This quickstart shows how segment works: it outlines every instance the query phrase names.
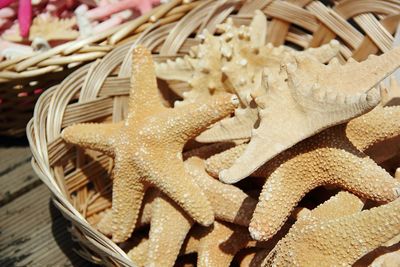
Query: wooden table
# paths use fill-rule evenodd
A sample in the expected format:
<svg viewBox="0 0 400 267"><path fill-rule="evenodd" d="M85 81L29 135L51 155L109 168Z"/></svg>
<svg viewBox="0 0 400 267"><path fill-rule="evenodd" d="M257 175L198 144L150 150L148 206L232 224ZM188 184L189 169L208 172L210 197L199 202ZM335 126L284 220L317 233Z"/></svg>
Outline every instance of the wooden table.
<svg viewBox="0 0 400 267"><path fill-rule="evenodd" d="M23 146L0 147L0 267L13 266L93 266L78 256L73 250L79 247L73 242L67 229L69 224L52 204L50 200L50 193L46 186L41 182L32 169L30 163L31 154L25 139L14 143L23 144ZM2 139L2 143L7 143Z"/></svg>

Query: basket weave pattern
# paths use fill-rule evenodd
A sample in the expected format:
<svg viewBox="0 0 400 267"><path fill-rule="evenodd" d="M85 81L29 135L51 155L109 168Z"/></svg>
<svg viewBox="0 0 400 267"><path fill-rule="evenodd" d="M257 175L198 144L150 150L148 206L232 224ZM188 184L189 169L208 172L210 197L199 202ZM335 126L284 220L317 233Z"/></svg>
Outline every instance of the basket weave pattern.
<svg viewBox="0 0 400 267"><path fill-rule="evenodd" d="M240 1L228 0L213 1L206 0L189 2L173 1L132 22L124 25L116 31L106 33L92 42L107 42L118 45L101 59L77 69L59 84L43 93L37 102L33 118L27 126L27 133L33 154L32 164L36 172L52 191L54 203L72 223L71 233L83 248L79 253L84 257L94 262L112 266L118 265L129 266L133 265L123 250L92 227L100 218L101 212L110 207L111 182L109 177L113 164L111 159L97 152L87 151L65 144L60 137L60 132L64 127L77 123L93 121L100 122L122 120L126 113L131 60L130 52L135 45L142 44L153 52L155 61L161 61L188 53L190 47L200 42L199 34L205 29L212 33L216 33L216 26L230 16L237 25L248 25L255 10L260 9L269 17L267 40L275 45L288 44L303 49L309 47L317 47L336 38L341 44L341 59L346 60L351 57L361 61L371 54L376 54L390 50L393 42L393 36L400 19L400 0L350 0L334 1L334 6L327 6L322 1L302 0L279 1L269 0ZM39 66L38 61L28 65L29 60L19 62L16 66L24 66L36 69L59 66L63 65L57 63ZM77 55L88 43L67 47L64 52L69 55ZM178 96L187 88L181 83L168 84ZM53 60L57 55L47 57Z"/></svg>

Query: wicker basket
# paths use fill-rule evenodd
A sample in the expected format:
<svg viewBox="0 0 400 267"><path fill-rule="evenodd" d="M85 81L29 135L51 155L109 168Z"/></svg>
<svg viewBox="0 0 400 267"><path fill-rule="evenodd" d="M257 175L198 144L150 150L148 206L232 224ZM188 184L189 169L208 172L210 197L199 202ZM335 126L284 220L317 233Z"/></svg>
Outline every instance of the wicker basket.
<svg viewBox="0 0 400 267"><path fill-rule="evenodd" d="M174 0L166 4L155 8L148 13L136 19L93 36L87 38L69 42L58 46L46 52L34 54L0 62L0 136L9 136L18 137L25 134L25 128L27 123L32 116L34 106L41 93L54 85L58 84L66 77L82 65L103 57L111 50L116 47L136 38L144 31L149 28L157 27L177 21L189 11L198 5L198 3L181 4L188 1Z"/></svg>
<svg viewBox="0 0 400 267"><path fill-rule="evenodd" d="M130 56L130 51L134 45L141 43L153 51L155 61L187 53L189 48L200 41L195 35L205 29L214 34L217 25L224 21L227 17L231 17L235 24L248 24L255 10L260 9L269 17L268 32L268 40L276 45L289 44L300 49L319 46L335 38L341 43L341 56L345 59L352 57L358 60L363 60L370 54L375 54L387 51L391 48L394 33L400 19L400 0L348 0L336 1L326 4L321 1L301 0L280 1L268 0L240 1L231 0L182 2L178 0L160 7L149 14L125 25L113 33L108 32L90 41L99 43L107 38L109 44L121 43L101 59L83 66L73 72L58 85L52 87L41 95L36 105L33 118L27 126L27 133L33 154L32 164L35 171L52 192L54 203L72 224L71 233L83 248L78 252L90 261L107 265L118 265L129 266L133 265L123 250L91 226L99 220L101 212L110 207L110 185L109 174L113 163L106 156L90 151L85 151L66 144L60 139L60 133L63 128L74 123L93 121L120 121L124 116L127 102ZM62 62L63 55L79 54L90 42L85 41L66 47L58 53ZM37 68L42 67L39 62L46 62L35 57L16 64L16 70L26 70L30 67ZM57 65L56 55L47 55L48 63L45 67L54 72Z"/></svg>

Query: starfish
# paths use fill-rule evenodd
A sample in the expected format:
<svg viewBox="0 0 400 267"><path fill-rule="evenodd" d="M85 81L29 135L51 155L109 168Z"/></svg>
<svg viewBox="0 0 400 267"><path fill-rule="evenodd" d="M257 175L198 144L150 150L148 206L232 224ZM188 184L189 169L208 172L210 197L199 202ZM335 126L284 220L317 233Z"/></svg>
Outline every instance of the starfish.
<svg viewBox="0 0 400 267"><path fill-rule="evenodd" d="M135 227L138 228L150 224L152 209L156 198L159 194L157 190L153 188L149 188L146 192L142 202L142 206ZM107 236L112 237L113 227L113 214L111 209L109 209L104 212L103 216L98 223L96 227L100 232Z"/></svg>
<svg viewBox="0 0 400 267"><path fill-rule="evenodd" d="M363 135L364 144L372 143L376 141L377 132L381 130L391 135L394 131L387 131L386 127L381 128L373 127L367 134L356 129L363 129L365 124L379 123L375 115L367 114L355 119L350 123L332 127L320 133L297 144L290 149L283 152L257 170L257 176L267 177L249 228L252 235L256 240L266 240L273 236L280 228L288 217L293 209L306 193L321 185L335 185L350 191L362 197L378 201L392 201L400 195L400 183L393 178L360 150L352 144L351 140L358 140L355 136ZM240 155L240 151L246 150L245 144L222 153L207 160L206 166L222 166L226 162L230 163L234 161L233 157ZM385 118L392 122L396 115L392 108L377 107L372 113L377 113L380 118ZM219 165L212 162L216 160L223 163ZM400 124L398 123L392 127L400 128ZM219 173L214 168L211 173ZM347 136L348 131L354 135L348 134L352 139ZM223 153L228 156L225 159Z"/></svg>
<svg viewBox="0 0 400 267"><path fill-rule="evenodd" d="M381 107L379 106L372 111L364 115L358 119L351 120L347 125L346 130L346 135L359 150L363 151L379 163L383 162L398 154L399 149L400 127L399 116L400 118L400 106L395 106Z"/></svg>
<svg viewBox="0 0 400 267"><path fill-rule="evenodd" d="M400 48L396 48L378 57L372 57L361 63L351 61L342 66L336 60L332 61L326 66L313 58L302 55L296 55L287 59L283 69L278 72L271 70L265 70L266 77L263 83L267 92L254 92L253 96L260 109L260 126L253 131L249 145L244 152L229 169L222 171L219 176L222 181L230 183L236 182L248 176L258 168L281 152L291 147L297 143L329 127L345 122L370 110L377 105L380 99L378 89L373 87L400 66Z"/></svg>
<svg viewBox="0 0 400 267"><path fill-rule="evenodd" d="M210 227L203 227L196 225L190 232L184 241L179 255L194 253L198 254L197 266L229 266L236 253L241 249L249 246L250 245L254 245L248 232L244 227L218 221L215 221ZM174 266L175 258L171 262L170 250L168 246L168 239L164 240L167 246L162 249L168 249L156 258L160 261L149 263L149 255L155 255L149 251L152 251L150 239L144 239L136 247L130 250L127 254L137 266ZM175 236L170 236L172 242L176 241ZM171 245L175 248L175 243ZM174 224L177 226L179 221Z"/></svg>
<svg viewBox="0 0 400 267"><path fill-rule="evenodd" d="M160 194L153 207L151 217L150 228L146 266L173 266L185 239L194 222L183 210L163 194ZM192 157L185 161L185 166L186 170L191 176L196 178L195 182L205 194L210 202L216 219L248 227L254 209L256 204L255 200L236 187L231 185L224 184L208 175L205 171L203 160L197 157Z"/></svg>
<svg viewBox="0 0 400 267"><path fill-rule="evenodd" d="M360 211L363 205L361 201L347 193L342 192L337 195L315 209L311 211L310 215L299 219L293 226L288 233L267 256L261 266L319 266L323 263L324 266L349 266L364 255L391 239L400 233L400 198L388 204L368 210Z"/></svg>
<svg viewBox="0 0 400 267"><path fill-rule="evenodd" d="M251 242L251 238L248 232L244 227L221 222L215 221L213 225L206 228L200 226L195 229L193 235L196 236L200 236L196 250L198 255L197 266L230 266L230 264L237 252L242 249L247 247Z"/></svg>
<svg viewBox="0 0 400 267"><path fill-rule="evenodd" d="M134 49L131 84L131 91L129 97L128 116L123 122L98 124L93 123L72 125L63 130L62 136L66 142L76 144L82 147L100 151L114 158L112 207L113 213L113 241L122 242L129 238L134 228L141 205L144 193L149 186L155 186L172 199L180 206L196 221L203 225L210 225L213 221L213 213L210 205L206 197L185 171L182 159L182 149L186 142L196 136L206 127L233 112L238 103L237 97L227 94L221 94L201 103L192 103L179 108L170 109L163 106L158 91L152 58L150 53L142 47Z"/></svg>
<svg viewBox="0 0 400 267"><path fill-rule="evenodd" d="M175 60L157 64L157 77L167 80L178 80L190 84L191 90L183 94L183 100L174 104L179 105L198 101L220 92L234 93L240 98L241 106L237 108L233 117L222 119L195 138L200 142L218 142L249 138L252 130L258 119L258 108L250 96L251 92L255 90L260 86L262 70L266 67L278 70L284 57L291 53L304 54L322 62L327 61L339 53L339 43L334 41L319 48L313 48L298 52L284 46L275 47L271 44L266 45L267 19L263 12L257 10L249 26L235 27L232 19L228 19L226 23L217 26L222 33L220 36L214 36L205 31L202 35L205 42L197 46L193 47L189 55Z"/></svg>

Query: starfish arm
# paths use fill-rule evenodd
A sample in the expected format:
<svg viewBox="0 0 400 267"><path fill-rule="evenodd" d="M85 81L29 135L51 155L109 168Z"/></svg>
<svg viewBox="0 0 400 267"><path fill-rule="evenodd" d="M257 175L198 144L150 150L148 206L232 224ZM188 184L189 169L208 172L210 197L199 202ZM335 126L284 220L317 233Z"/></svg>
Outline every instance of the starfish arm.
<svg viewBox="0 0 400 267"><path fill-rule="evenodd" d="M117 243L122 242L128 239L133 231L138 218L146 188L145 187L137 173L130 164L125 163L125 160L123 164L117 157L115 161L115 165L113 171L112 209L112 223L113 231L112 240Z"/></svg>
<svg viewBox="0 0 400 267"><path fill-rule="evenodd" d="M346 191L342 191L337 194L317 207L312 210L309 215L310 215L321 221L326 221L338 218L343 217L357 213L361 211L364 205L363 201L356 196Z"/></svg>
<svg viewBox="0 0 400 267"><path fill-rule="evenodd" d="M171 110L173 120L167 120L171 130L181 135L183 139L181 142L185 142L190 139L196 136L208 126L227 116L233 112L238 105L238 100L236 96L223 93L225 94L219 94L215 96L207 98L204 103L191 103Z"/></svg>
<svg viewBox="0 0 400 267"><path fill-rule="evenodd" d="M247 108L243 109L236 109L234 117L225 118L215 124L210 128L206 130L196 137L196 141L204 143L220 142L241 139L246 139L251 137L251 131L256 123L258 117L258 113L257 109L251 108Z"/></svg>
<svg viewBox="0 0 400 267"><path fill-rule="evenodd" d="M209 201L204 193L195 182L193 177L188 174L185 169L182 161L178 158L176 154L172 155L165 154L158 158L154 158L150 156L142 161L145 162L151 162L151 169L147 170L147 174L144 178L145 180L156 187L174 201L188 213L190 217L202 225L207 226L213 223L214 215ZM162 149L166 151L167 147Z"/></svg>
<svg viewBox="0 0 400 267"><path fill-rule="evenodd" d="M216 143L204 145L200 147L189 150L184 152L183 156L184 160L185 160L191 157L197 157L202 159L206 159L217 153L219 153L223 151L231 148L235 146L235 142L222 142L220 143Z"/></svg>
<svg viewBox="0 0 400 267"><path fill-rule="evenodd" d="M317 220L311 221L305 230L304 227L297 227L280 246L279 251L275 257L274 262L276 264L287 262L292 263L297 262L298 265L305 265L312 266L322 262L326 263L328 266L337 265L351 265L357 260L366 254L394 237L400 233L400 198L391 203L375 208L351 215L332 220L325 221L321 222ZM291 251L292 258L287 258L288 251Z"/></svg>
<svg viewBox="0 0 400 267"><path fill-rule="evenodd" d="M363 158L341 149L331 148L324 148L311 151L298 156L284 163L273 172L264 186L261 194L250 225L250 232L255 240L266 240L273 236L281 227L297 204L306 193L315 188L322 185L334 185L350 191L360 196L378 201L391 201L397 197L399 192L400 184L368 157ZM310 143L304 145L313 146Z"/></svg>
<svg viewBox="0 0 400 267"><path fill-rule="evenodd" d="M307 50L299 52L294 52L296 53L305 54L309 56L312 56L318 60L319 62L324 63L328 62L333 58L334 58L339 54L340 44L337 40L332 40L328 43L316 48L308 48Z"/></svg>
<svg viewBox="0 0 400 267"><path fill-rule="evenodd" d="M395 138L400 136L400 120L398 119L400 116L400 106L386 107L377 106L375 109L360 117L353 119L347 124L346 131L347 136L350 140L359 150L364 151L383 141Z"/></svg>
<svg viewBox="0 0 400 267"><path fill-rule="evenodd" d="M111 209L105 211L103 216L97 225L97 229L102 233L107 236L112 236L112 213Z"/></svg>
<svg viewBox="0 0 400 267"><path fill-rule="evenodd" d="M156 200L155 205L153 209L149 237L149 251L146 266L173 266L175 262L185 238L193 224L193 220L185 214L183 210L169 199L162 193Z"/></svg>
<svg viewBox="0 0 400 267"><path fill-rule="evenodd" d="M153 114L167 109L162 105L161 96L158 89L154 67L154 65L151 54L148 50L141 46L139 46L134 49L132 56L132 66L131 87L129 97L129 110L128 114L135 119L142 114Z"/></svg>
<svg viewBox="0 0 400 267"><path fill-rule="evenodd" d="M312 58L299 54L295 55L296 60L295 64L296 68L287 68L289 81L291 81L298 86L300 90L308 90L316 86L313 84L317 81L321 88L325 88L334 91L345 93L353 92L364 93L375 87L383 79L388 76L400 66L400 46L380 56L372 56L360 63L353 61L341 66L338 62L325 65Z"/></svg>
<svg viewBox="0 0 400 267"><path fill-rule="evenodd" d="M150 224L152 213L153 208L155 204L155 201L159 194L158 190L154 188L149 188L146 192L145 194L142 202L143 202L142 206L137 223L136 227L139 227Z"/></svg>
<svg viewBox="0 0 400 267"><path fill-rule="evenodd" d="M174 61L168 60L166 62L160 63L156 63L156 67L155 69L157 77L162 79L165 80L175 80L182 81L187 83L191 80L193 73L193 71L190 65L188 58L188 56L186 56L182 58L178 58Z"/></svg>
<svg viewBox="0 0 400 267"><path fill-rule="evenodd" d="M249 29L250 41L251 45L253 48L257 48L265 45L266 41L267 29L267 19L264 13L259 10L254 11L254 16L250 24Z"/></svg>
<svg viewBox="0 0 400 267"><path fill-rule="evenodd" d="M246 246L250 240L250 236L245 228L233 225L230 225L216 221L213 226L210 226L207 235L200 240L198 251L198 257L197 266L201 267L208 266L229 266L236 253L241 249L246 247Z"/></svg>
<svg viewBox="0 0 400 267"><path fill-rule="evenodd" d="M252 131L252 137L246 149L230 168L225 170L221 171L219 176L222 181L229 183L237 182L253 173L265 163L280 153L301 141L329 127L344 122L373 108L379 101L379 92L376 90L360 95L349 95L342 100L337 94L333 103L329 103L325 101L319 100L309 92L307 94L297 93L294 85L290 87L295 97L287 95L285 100L283 89L271 88L270 96L262 97L263 105L267 105L265 109L260 110L260 126ZM288 108L285 112L279 116L275 115L280 111L282 102L271 103L277 100L288 101L288 106L295 106L292 108ZM280 80L275 79L272 83ZM263 153L258 153L258 151L263 151ZM324 98L329 97L325 94Z"/></svg>
<svg viewBox="0 0 400 267"><path fill-rule="evenodd" d="M149 240L147 239L143 239L140 243L130 250L127 254L130 259L137 265L135 266L144 266L146 265L147 257L149 249Z"/></svg>
<svg viewBox="0 0 400 267"><path fill-rule="evenodd" d="M114 156L113 142L115 142L116 134L122 127L122 123L107 123L109 124L101 123L85 123L83 124L78 124L69 126L62 131L61 136L66 142L78 145L78 146L102 152L110 156Z"/></svg>
<svg viewBox="0 0 400 267"><path fill-rule="evenodd" d="M255 199L252 198L235 186L224 184L213 178L206 173L204 166L204 161L198 158L192 158L188 159L185 163L186 169L189 174L195 178L197 183L206 195L212 206L215 214L215 218L224 221L244 226L248 226L255 207L257 203Z"/></svg>
<svg viewBox="0 0 400 267"><path fill-rule="evenodd" d="M205 165L207 172L211 174L214 177L218 177L219 174L222 170L227 169L233 165L234 163L240 156L245 150L247 146L247 144L241 144L239 145L224 151L218 154L216 154L210 157L205 161ZM231 181L224 181L229 183Z"/></svg>
<svg viewBox="0 0 400 267"><path fill-rule="evenodd" d="M199 245L200 239L205 235L203 227L198 226L194 226L190 231L183 244L181 250L180 255L190 254L193 253L197 253Z"/></svg>

